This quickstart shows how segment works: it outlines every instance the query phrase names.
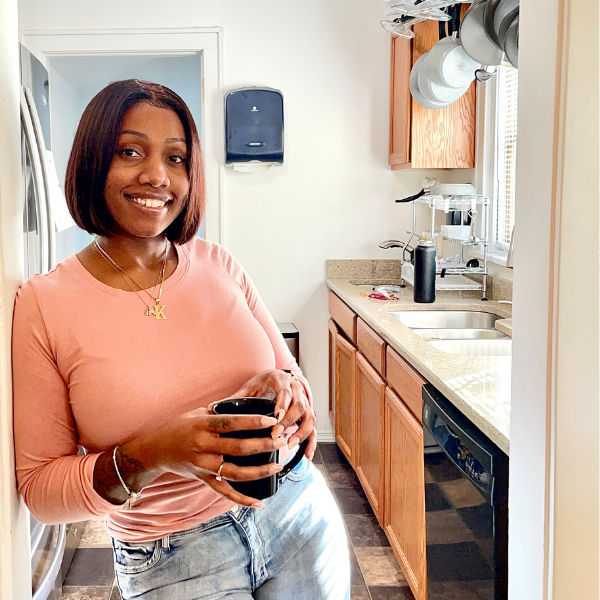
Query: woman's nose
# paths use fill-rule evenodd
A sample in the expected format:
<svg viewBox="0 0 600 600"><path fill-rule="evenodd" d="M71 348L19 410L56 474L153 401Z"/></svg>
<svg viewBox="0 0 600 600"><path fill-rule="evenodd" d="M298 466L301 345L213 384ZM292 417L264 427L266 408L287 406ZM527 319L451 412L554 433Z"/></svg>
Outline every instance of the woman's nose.
<svg viewBox="0 0 600 600"><path fill-rule="evenodd" d="M154 187L169 187L170 181L162 157L162 156L151 157L143 162L143 166L139 178L139 184L149 184Z"/></svg>

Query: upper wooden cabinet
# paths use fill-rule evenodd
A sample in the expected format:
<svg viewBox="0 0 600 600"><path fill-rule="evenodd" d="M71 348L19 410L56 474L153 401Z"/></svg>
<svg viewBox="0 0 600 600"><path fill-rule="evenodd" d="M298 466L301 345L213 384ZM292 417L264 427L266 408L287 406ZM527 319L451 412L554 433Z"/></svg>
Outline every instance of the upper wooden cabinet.
<svg viewBox="0 0 600 600"><path fill-rule="evenodd" d="M472 83L468 91L456 102L445 109L433 110L423 108L412 99L409 87L409 78L412 67L418 58L433 47L439 38L437 21L427 20L414 26L414 40L391 36L390 130L389 151L389 160L392 170L411 169L474 168L475 159L476 83Z"/></svg>

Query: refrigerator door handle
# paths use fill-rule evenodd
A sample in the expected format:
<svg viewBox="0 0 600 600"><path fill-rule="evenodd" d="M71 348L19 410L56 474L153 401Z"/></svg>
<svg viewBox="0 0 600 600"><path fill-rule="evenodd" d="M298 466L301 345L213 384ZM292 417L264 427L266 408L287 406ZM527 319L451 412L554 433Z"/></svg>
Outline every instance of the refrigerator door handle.
<svg viewBox="0 0 600 600"><path fill-rule="evenodd" d="M55 259L55 229L52 211L51 198L50 196L51 192L48 173L49 168L42 128L36 108L32 92L27 86L23 88L29 110L39 156L44 189L46 218L45 222L47 230L47 243L45 268L48 272L54 267Z"/></svg>
<svg viewBox="0 0 600 600"><path fill-rule="evenodd" d="M33 600L47 600L51 593L54 587L55 581L59 574L60 568L66 545L66 525L60 524L59 529L57 545L46 573L33 595Z"/></svg>
<svg viewBox="0 0 600 600"><path fill-rule="evenodd" d="M41 244L41 260L43 272L48 272L50 261L50 248L51 240L49 235L47 191L43 176L41 162L41 158L30 111L28 105L25 94L26 88L21 88L21 117L23 128L27 142L31 151L31 163L34 180L36 195L36 206L38 211L39 227L39 232Z"/></svg>

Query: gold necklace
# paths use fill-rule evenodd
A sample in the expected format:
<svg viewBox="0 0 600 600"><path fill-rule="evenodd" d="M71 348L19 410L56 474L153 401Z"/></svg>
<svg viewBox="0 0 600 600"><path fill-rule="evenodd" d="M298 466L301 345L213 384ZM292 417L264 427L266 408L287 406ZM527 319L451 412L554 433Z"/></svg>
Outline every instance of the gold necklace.
<svg viewBox="0 0 600 600"><path fill-rule="evenodd" d="M164 312L165 306L161 304L161 297L163 288L168 248L168 239L165 240L165 250L161 270L151 294L142 286L124 269L119 266L99 244L96 237L94 244L103 258L117 271L129 286L136 294L140 299L146 308L143 316L154 316L155 320L166 320L167 318ZM131 284L129 280L139 287L141 291L145 292L155 303L154 307L146 303L140 294ZM155 290L160 279L160 287L158 296L154 297Z"/></svg>

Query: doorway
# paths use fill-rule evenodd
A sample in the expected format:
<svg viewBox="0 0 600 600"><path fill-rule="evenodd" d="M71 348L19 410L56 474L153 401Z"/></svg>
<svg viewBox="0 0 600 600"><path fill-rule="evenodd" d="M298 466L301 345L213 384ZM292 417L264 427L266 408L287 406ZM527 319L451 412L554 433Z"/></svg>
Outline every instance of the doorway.
<svg viewBox="0 0 600 600"><path fill-rule="evenodd" d="M52 146L59 182L63 185L69 156L76 129L85 107L98 92L111 82L132 78L159 83L168 87L182 97L190 109L202 139L202 62L200 52L187 55L129 55L83 56L73 55L49 57L47 63L50 83L49 94ZM90 236L75 226L56 234L56 261L59 262L90 244ZM204 224L197 235L204 238Z"/></svg>

